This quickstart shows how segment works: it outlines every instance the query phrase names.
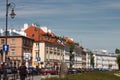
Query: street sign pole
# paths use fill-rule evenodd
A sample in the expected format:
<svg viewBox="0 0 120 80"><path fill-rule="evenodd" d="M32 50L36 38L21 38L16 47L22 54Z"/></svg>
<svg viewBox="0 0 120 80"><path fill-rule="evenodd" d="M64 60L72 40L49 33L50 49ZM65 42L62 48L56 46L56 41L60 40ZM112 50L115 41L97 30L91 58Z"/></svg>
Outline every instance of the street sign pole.
<svg viewBox="0 0 120 80"><path fill-rule="evenodd" d="M9 50L9 45L6 44L2 46L3 53L4 51L5 53L3 55L3 62L5 62L7 57L7 53Z"/></svg>
<svg viewBox="0 0 120 80"><path fill-rule="evenodd" d="M41 58L40 57L36 57L36 59L38 63L38 68L39 66L39 65Z"/></svg>

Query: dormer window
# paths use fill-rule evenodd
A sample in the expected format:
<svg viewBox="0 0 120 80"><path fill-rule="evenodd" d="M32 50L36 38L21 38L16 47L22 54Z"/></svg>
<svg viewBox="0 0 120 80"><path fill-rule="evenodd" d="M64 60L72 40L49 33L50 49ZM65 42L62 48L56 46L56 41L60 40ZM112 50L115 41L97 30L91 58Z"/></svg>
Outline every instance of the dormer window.
<svg viewBox="0 0 120 80"><path fill-rule="evenodd" d="M34 38L34 34L32 34L32 38Z"/></svg>
<svg viewBox="0 0 120 80"><path fill-rule="evenodd" d="M45 36L45 37L48 41L50 38L49 36Z"/></svg>

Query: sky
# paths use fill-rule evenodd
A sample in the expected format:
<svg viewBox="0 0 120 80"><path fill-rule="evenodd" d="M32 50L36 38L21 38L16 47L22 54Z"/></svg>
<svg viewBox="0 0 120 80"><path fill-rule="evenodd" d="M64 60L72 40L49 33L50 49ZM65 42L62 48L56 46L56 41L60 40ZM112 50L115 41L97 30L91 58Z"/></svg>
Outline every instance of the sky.
<svg viewBox="0 0 120 80"><path fill-rule="evenodd" d="M34 23L40 26L46 26L50 29L57 35L66 37L73 38L75 42L79 42L79 44L85 48L92 49L103 49L107 50L111 52L114 52L116 48L119 48L120 50L120 0L8 0L10 2L8 3L14 2L15 4L15 11L16 15L14 19L11 19L9 15L8 20L8 28L15 29L19 29L23 28L24 23L28 23L30 26L33 22ZM6 0L0 0L0 28L6 29L5 28L5 16L6 10L5 8L6 4L5 2ZM9 9L9 14L10 12L10 7Z"/></svg>

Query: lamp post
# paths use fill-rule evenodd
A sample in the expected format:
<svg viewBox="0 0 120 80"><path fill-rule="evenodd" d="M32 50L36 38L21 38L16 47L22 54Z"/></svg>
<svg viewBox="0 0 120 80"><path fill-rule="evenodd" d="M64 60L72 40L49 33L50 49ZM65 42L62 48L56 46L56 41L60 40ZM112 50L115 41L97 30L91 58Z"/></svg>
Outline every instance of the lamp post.
<svg viewBox="0 0 120 80"><path fill-rule="evenodd" d="M5 52L3 61L4 63L4 75L3 80L8 80L7 74L7 70L5 68L7 67L8 57L8 49L9 45L7 43L7 39L8 35L7 32L8 34L7 28L8 30L8 12L10 8L11 10L11 11L10 15L12 19L13 19L16 14L14 12L15 4L13 2L9 3L8 4L8 0L6 0L6 25L5 38L5 43L4 50Z"/></svg>
<svg viewBox="0 0 120 80"><path fill-rule="evenodd" d="M6 24L5 37L5 47L7 47L8 46L7 41L8 33L7 28L8 30L8 11L11 7L11 11L10 15L12 19L14 18L16 14L15 15L14 10L15 4L13 2L9 3L8 4L8 0L6 0ZM8 49L6 50L5 48L5 57L3 58L6 58L2 61L5 62L7 59Z"/></svg>

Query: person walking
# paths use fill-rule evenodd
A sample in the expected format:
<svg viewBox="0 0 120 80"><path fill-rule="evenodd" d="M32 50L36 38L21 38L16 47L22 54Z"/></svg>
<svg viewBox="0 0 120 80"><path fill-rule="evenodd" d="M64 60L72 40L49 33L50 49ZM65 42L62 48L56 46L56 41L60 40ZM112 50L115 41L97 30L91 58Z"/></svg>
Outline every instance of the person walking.
<svg viewBox="0 0 120 80"><path fill-rule="evenodd" d="M25 66L25 62L22 62L21 67L20 65L19 70L20 80L25 80L25 79L27 76L27 67Z"/></svg>

